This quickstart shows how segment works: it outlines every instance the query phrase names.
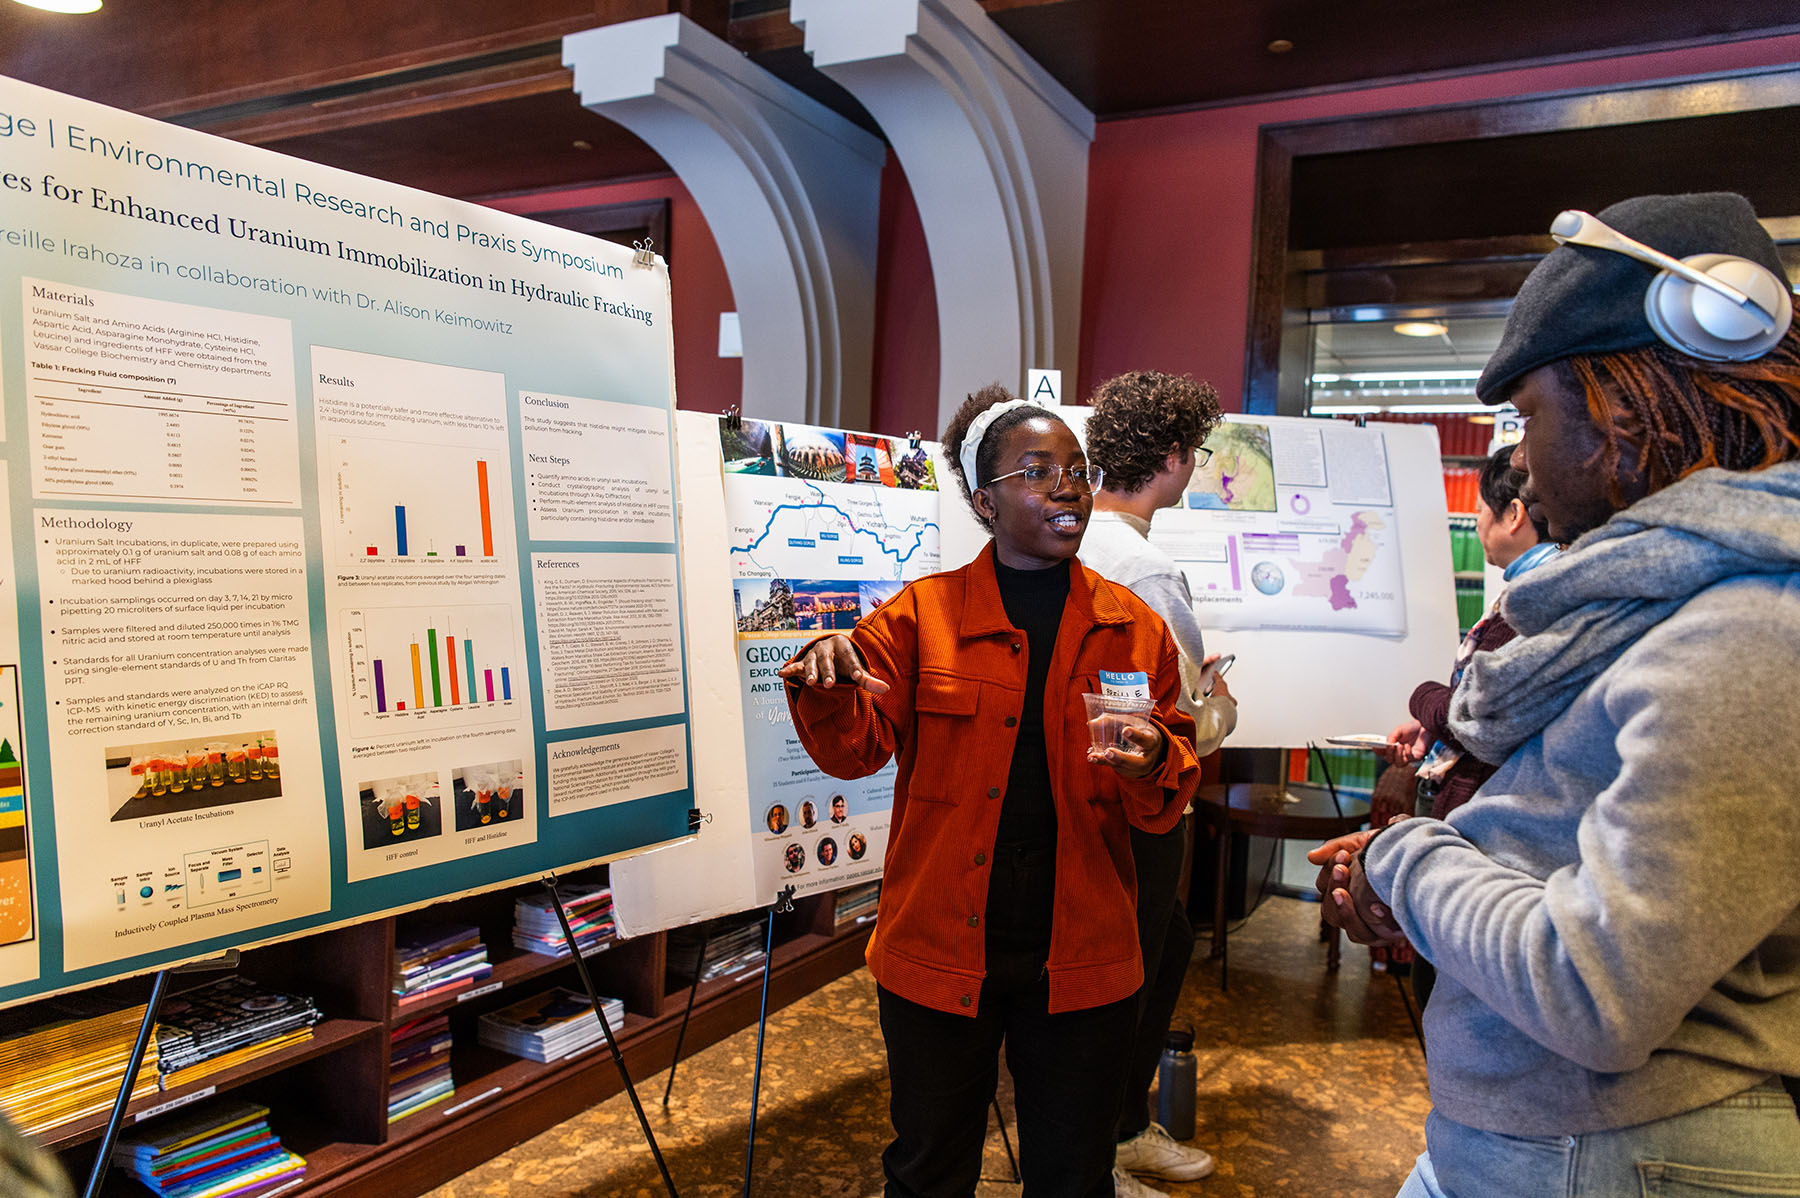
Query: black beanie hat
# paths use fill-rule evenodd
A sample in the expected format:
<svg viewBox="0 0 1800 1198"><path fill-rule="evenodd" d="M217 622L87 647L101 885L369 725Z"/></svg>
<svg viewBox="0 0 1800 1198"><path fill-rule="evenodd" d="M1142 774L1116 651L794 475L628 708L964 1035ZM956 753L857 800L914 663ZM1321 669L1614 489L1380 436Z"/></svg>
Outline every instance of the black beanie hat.
<svg viewBox="0 0 1800 1198"><path fill-rule="evenodd" d="M1658 268L1612 250L1568 244L1558 246L1534 268L1519 291L1499 343L1476 384L1477 398L1490 403L1502 402L1507 385L1539 366L1578 354L1612 352L1659 342L1645 314L1645 296ZM1678 259L1701 253L1731 254L1762 264L1786 282L1777 249L1747 200L1735 193L1715 192L1668 196L1641 196L1616 203L1596 214L1601 221L1626 235Z"/></svg>

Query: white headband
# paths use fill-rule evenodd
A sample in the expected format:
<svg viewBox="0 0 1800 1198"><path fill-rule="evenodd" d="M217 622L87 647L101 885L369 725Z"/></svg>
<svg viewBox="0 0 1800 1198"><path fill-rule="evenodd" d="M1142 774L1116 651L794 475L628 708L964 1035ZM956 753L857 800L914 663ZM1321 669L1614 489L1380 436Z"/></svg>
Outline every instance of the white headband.
<svg viewBox="0 0 1800 1198"><path fill-rule="evenodd" d="M980 487L977 471L977 458L982 440L990 426L1004 413L1021 406L1044 406L1028 399L1013 399L995 405L983 411L971 423L965 435L959 455L965 481L971 492Z"/></svg>

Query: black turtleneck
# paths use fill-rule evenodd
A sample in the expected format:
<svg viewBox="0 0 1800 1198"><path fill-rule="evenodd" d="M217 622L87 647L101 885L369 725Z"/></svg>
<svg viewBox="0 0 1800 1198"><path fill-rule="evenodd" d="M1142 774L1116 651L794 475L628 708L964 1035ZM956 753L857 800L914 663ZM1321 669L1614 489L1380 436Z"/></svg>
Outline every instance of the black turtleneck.
<svg viewBox="0 0 1800 1198"><path fill-rule="evenodd" d="M1026 685L996 843L1002 846L1045 848L1055 845L1057 830L1045 740L1044 713L1045 684L1069 590L1071 563L1066 560L1043 570L1017 570L995 559L994 566L1007 619L1025 633L1027 653Z"/></svg>

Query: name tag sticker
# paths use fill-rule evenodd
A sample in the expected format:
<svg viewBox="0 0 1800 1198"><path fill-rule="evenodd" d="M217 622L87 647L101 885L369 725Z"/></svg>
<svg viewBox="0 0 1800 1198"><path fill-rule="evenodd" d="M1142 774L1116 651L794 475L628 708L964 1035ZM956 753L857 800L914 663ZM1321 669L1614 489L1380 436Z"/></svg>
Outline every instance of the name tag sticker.
<svg viewBox="0 0 1800 1198"><path fill-rule="evenodd" d="M1141 671L1131 672L1120 672L1101 670L1099 676L1103 696L1108 699L1140 700L1146 701L1151 699L1147 674Z"/></svg>

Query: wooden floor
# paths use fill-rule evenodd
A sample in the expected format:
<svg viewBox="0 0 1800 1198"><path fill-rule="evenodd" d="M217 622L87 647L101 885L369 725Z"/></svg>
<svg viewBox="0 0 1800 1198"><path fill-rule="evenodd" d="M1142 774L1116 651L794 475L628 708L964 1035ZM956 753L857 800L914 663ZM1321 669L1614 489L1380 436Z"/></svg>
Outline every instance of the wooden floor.
<svg viewBox="0 0 1800 1198"><path fill-rule="evenodd" d="M1341 972L1327 973L1315 905L1271 897L1231 939L1231 991L1222 995L1203 942L1188 975L1177 1023L1191 1021L1198 1033L1200 1129L1194 1142L1214 1153L1219 1169L1202 1183L1155 1183L1175 1196L1347 1195L1384 1197L1395 1192L1421 1148L1427 1101L1423 1062L1394 981L1369 971L1366 951L1347 945ZM863 969L770 1016L753 1193L771 1198L864 1198L881 1192L880 1153L888 1138L885 1067L872 980ZM625 1095L620 1095L433 1191L434 1197L653 1198L666 1194ZM723 1198L741 1193L756 1030L752 1027L681 1062L670 1107L660 1105L667 1074L635 1080L682 1198ZM1016 1197L999 1134L991 1128L980 1198ZM1002 1107L1011 1112L1003 1074Z"/></svg>

